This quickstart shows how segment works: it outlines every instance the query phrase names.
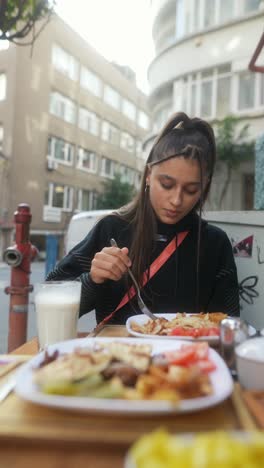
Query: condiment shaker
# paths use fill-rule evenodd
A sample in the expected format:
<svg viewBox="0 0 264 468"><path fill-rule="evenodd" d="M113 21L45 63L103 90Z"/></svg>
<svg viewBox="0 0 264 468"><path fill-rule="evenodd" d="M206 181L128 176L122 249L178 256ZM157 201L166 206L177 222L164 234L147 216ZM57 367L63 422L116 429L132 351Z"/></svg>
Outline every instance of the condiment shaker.
<svg viewBox="0 0 264 468"><path fill-rule="evenodd" d="M220 346L221 354L231 372L235 377L236 373L236 369L235 348L237 345L246 340L249 336L248 324L242 319L234 317L229 317L222 320L220 326Z"/></svg>

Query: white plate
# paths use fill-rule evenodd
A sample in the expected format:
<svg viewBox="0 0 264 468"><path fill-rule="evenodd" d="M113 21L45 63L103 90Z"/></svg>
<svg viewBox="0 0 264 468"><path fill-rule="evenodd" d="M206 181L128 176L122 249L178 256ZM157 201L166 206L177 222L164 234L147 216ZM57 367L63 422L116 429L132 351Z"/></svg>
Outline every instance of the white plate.
<svg viewBox="0 0 264 468"><path fill-rule="evenodd" d="M15 388L16 393L22 398L31 402L46 406L67 409L93 412L114 413L122 413L126 415L133 415L136 413L143 413L147 415L178 412L186 412L199 410L213 406L224 400L231 394L233 387L233 382L225 363L217 352L210 348L209 353L210 358L216 364L216 370L210 374L213 388L213 395L185 400L182 400L177 407L168 401L156 401L138 400L132 401L117 399L102 399L73 396L66 396L48 395L39 391L33 380L33 375L34 369L43 359L43 353L36 356L28 362L18 371L17 378L17 384ZM57 350L61 352L70 352L78 346L85 347L90 346L97 342L102 342L119 341L136 344L142 343L142 340L133 338L85 338L62 342L48 347L50 352ZM152 345L153 353L157 353L169 350L177 349L182 345L182 341L176 341L154 340L150 339L145 342Z"/></svg>
<svg viewBox="0 0 264 468"><path fill-rule="evenodd" d="M179 340L196 341L194 342L201 341L206 341L210 344L218 344L219 340L219 336L216 335L212 336L203 336L196 338L189 336L171 336L163 335L145 334L134 331L131 326L131 323L134 322L141 326L148 322L150 320L147 316L143 314L139 314L131 317L127 319L126 324L126 328L130 335L140 338L164 339L169 340L175 340L175 339ZM154 314L158 317L162 317L171 320L175 318L176 314L169 313L171 314ZM253 327L249 325L249 335L252 336L257 332ZM196 314L185 314L188 316Z"/></svg>
<svg viewBox="0 0 264 468"><path fill-rule="evenodd" d="M131 316L126 322L126 327L129 334L138 337L145 338L160 339L173 340L178 339L176 340L199 341L208 341L209 344L217 344L219 341L219 336L216 335L212 336L208 336L195 338L190 336L175 336L159 335L145 334L134 331L131 326L131 323L134 322L141 326L148 322L150 319L145 315L141 314L139 315ZM171 313L169 314L154 314L158 317L162 317L168 320L174 319L177 313ZM188 316L196 314L185 314Z"/></svg>

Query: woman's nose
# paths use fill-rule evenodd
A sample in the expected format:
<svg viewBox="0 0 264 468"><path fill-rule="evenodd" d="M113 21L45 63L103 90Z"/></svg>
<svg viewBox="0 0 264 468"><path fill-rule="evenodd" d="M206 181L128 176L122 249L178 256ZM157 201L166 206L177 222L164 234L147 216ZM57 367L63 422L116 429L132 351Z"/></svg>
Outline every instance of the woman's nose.
<svg viewBox="0 0 264 468"><path fill-rule="evenodd" d="M182 200L183 196L182 195L182 191L180 190L176 190L172 195L171 200L170 200L172 205L175 206L180 206L182 204Z"/></svg>

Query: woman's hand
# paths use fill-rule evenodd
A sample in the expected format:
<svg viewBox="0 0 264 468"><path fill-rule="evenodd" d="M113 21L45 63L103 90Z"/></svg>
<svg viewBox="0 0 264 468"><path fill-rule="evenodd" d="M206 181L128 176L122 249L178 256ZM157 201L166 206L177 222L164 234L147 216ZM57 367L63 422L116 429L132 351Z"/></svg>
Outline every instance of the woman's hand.
<svg viewBox="0 0 264 468"><path fill-rule="evenodd" d="M93 282L98 284L102 283L106 280L112 280L117 281L121 279L121 278L127 270L127 268L131 266L131 261L128 255L128 248L125 247L121 249L117 247L104 247L100 252L96 253L92 261L91 265L90 276Z"/></svg>

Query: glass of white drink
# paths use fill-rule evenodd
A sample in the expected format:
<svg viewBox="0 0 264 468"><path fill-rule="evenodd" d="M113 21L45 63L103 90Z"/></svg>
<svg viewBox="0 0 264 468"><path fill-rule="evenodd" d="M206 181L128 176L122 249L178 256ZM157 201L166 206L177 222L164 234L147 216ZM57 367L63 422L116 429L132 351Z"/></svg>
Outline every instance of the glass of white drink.
<svg viewBox="0 0 264 468"><path fill-rule="evenodd" d="M48 281L40 285L35 295L35 302L39 347L40 349L44 349L48 345L61 341L76 338L77 336L77 325L79 312L81 291L81 282L77 281Z"/></svg>

